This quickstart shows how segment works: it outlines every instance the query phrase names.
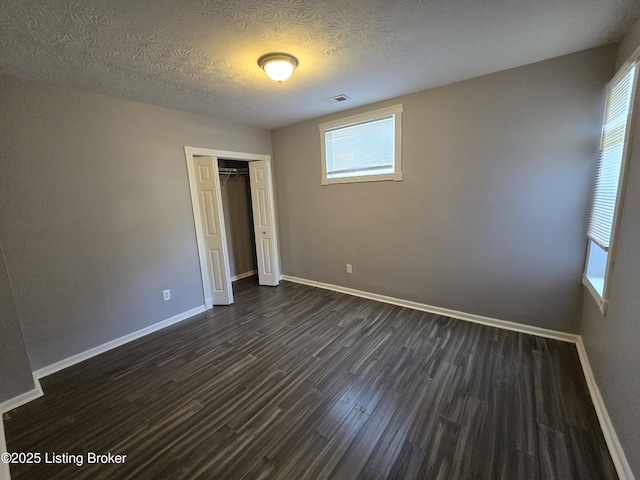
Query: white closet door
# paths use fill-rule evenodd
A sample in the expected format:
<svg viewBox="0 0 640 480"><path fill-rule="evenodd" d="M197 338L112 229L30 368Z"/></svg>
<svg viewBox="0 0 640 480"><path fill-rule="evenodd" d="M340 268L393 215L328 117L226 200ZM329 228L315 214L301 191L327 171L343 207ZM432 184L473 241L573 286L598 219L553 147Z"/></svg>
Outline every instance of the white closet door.
<svg viewBox="0 0 640 480"><path fill-rule="evenodd" d="M230 277L230 271L223 216L220 182L218 172L217 158L208 156L206 157L194 157L195 174L200 213L202 234L208 275L203 281L209 285L203 285L205 292L209 292L213 305L228 305L233 303L233 295Z"/></svg>
<svg viewBox="0 0 640 480"><path fill-rule="evenodd" d="M256 249L258 277L260 285L275 286L279 284L280 275L275 222L275 213L273 209L273 188L271 178L270 163L266 161L251 161L249 164L251 196L252 202Z"/></svg>

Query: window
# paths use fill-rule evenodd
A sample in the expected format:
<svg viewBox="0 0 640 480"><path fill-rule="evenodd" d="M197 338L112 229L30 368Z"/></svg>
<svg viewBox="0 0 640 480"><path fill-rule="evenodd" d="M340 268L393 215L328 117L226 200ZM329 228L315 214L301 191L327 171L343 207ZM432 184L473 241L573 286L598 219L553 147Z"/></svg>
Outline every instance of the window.
<svg viewBox="0 0 640 480"><path fill-rule="evenodd" d="M322 184L361 182L389 180L401 181L402 177L400 156L401 148L401 117L403 109L402 105L395 106L320 124L322 165Z"/></svg>
<svg viewBox="0 0 640 480"><path fill-rule="evenodd" d="M583 282L599 304L602 314L607 313L609 273L612 269L615 234L623 196L625 168L628 155L628 131L632 116L636 82L636 62L624 67L608 85L597 173L588 231L588 249Z"/></svg>

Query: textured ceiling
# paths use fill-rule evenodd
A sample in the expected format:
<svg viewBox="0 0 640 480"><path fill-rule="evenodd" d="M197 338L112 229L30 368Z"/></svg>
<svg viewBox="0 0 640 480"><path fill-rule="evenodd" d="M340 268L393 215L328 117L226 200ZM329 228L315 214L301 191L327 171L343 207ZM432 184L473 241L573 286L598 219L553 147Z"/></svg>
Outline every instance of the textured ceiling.
<svg viewBox="0 0 640 480"><path fill-rule="evenodd" d="M282 126L301 120L605 44L617 41L640 13L639 0L307 0L40 0L1 0L0 5L0 73L69 86L267 128ZM256 63L259 56L270 51L285 51L298 57L300 64L291 79L281 85L269 80ZM326 99L343 92L352 100L338 103Z"/></svg>

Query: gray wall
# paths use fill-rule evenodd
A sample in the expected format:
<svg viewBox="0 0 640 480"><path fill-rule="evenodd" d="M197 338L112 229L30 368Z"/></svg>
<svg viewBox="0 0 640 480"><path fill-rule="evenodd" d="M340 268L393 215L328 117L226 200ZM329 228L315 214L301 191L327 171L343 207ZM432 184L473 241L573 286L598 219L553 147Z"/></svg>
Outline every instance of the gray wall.
<svg viewBox="0 0 640 480"><path fill-rule="evenodd" d="M640 44L640 15L638 17L619 43L619 47L617 57L616 68L619 69L629 58L633 54Z"/></svg>
<svg viewBox="0 0 640 480"><path fill-rule="evenodd" d="M318 123L367 110L362 108L278 129L272 132L283 268L286 274L467 312L568 332L578 332L582 297L580 282L584 259L586 219L599 138L604 86L613 73L616 46L607 46L375 104L368 108L404 103L402 159L405 181L321 186L320 141ZM353 275L345 274L345 263L353 263Z"/></svg>
<svg viewBox="0 0 640 480"><path fill-rule="evenodd" d="M5 264L2 249L0 245L0 403L10 399L22 393L32 390L34 386L33 378L30 365L25 346L21 328L19 323L10 282Z"/></svg>
<svg viewBox="0 0 640 480"><path fill-rule="evenodd" d="M14 287L15 301L32 366L35 370L204 304L183 145L265 154L271 154L269 131L91 93L7 77L0 77L0 145L2 168L0 179L0 240L4 248L7 268ZM171 288L172 300L163 303L161 290Z"/></svg>
<svg viewBox="0 0 640 480"><path fill-rule="evenodd" d="M603 317L589 292L585 292L581 332L596 381L617 434L636 477L640 478L640 261L638 249L640 241L640 96L637 92L636 98L635 127L632 133L631 154L616 253L611 280L610 300L607 315ZM637 21L621 44L620 54L618 64L622 65L640 44L640 21ZM630 39L635 39L635 46L629 47Z"/></svg>

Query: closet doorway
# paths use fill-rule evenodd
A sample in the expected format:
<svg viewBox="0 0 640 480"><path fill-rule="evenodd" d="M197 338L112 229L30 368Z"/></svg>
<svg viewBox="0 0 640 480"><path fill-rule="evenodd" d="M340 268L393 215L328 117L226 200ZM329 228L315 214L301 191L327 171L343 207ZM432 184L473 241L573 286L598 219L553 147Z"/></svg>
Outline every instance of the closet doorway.
<svg viewBox="0 0 640 480"><path fill-rule="evenodd" d="M221 187L221 197L227 243L229 254L230 274L232 283L243 278L257 275L257 262L250 189L250 184L248 162L224 159L220 158L218 162L219 175Z"/></svg>
<svg viewBox="0 0 640 480"><path fill-rule="evenodd" d="M250 255L253 259L259 285L278 285L280 278L280 268L270 156L188 147L184 147L187 165L200 263L205 305L208 310L214 305L227 305L233 303L232 279L248 274L244 271L245 264L252 264L246 252L232 252L234 247L251 249ZM235 231L234 223L243 224L243 219L232 219L233 209L228 201L241 194L239 186L242 182L242 174L248 180L250 201L245 198L249 210L243 214L252 218L247 232L246 224L241 230ZM253 238L241 238L252 233ZM231 187L237 192L231 193Z"/></svg>

